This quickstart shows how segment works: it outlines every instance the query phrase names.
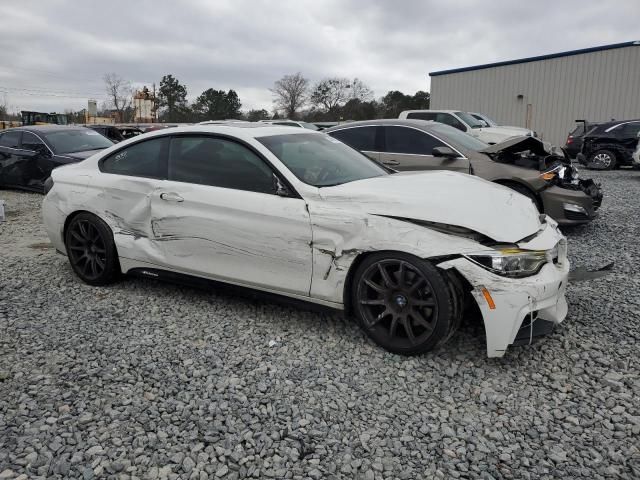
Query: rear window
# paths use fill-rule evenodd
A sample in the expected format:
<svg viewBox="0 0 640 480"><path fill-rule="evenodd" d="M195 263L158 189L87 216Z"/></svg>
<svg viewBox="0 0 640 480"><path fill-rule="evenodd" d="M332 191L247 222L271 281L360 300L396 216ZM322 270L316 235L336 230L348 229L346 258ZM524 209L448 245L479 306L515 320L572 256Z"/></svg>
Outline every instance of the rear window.
<svg viewBox="0 0 640 480"><path fill-rule="evenodd" d="M0 146L8 147L13 148L19 148L20 144L20 139L22 132L20 131L10 131L0 134Z"/></svg>
<svg viewBox="0 0 640 480"><path fill-rule="evenodd" d="M107 148L113 145L111 141L96 131L86 128L80 129L69 129L53 131L44 134L51 145L55 153L60 154L66 154L84 151L103 149Z"/></svg>

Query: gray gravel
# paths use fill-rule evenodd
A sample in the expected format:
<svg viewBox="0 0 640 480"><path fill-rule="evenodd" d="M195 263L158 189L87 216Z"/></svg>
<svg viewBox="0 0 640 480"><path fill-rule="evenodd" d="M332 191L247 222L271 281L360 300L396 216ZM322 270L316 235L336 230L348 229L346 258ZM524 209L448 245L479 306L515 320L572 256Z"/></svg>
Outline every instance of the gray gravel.
<svg viewBox="0 0 640 480"><path fill-rule="evenodd" d="M85 286L74 277L65 258L52 251L40 222L40 195L0 190L0 198L7 200L8 221L0 226L0 478L190 478L194 479L279 478L417 479L422 478L589 478L640 478L640 361L638 355L640 296L639 254L640 171L593 173L602 181L606 196L599 221L568 231L573 264L596 266L615 260L615 273L602 280L569 286L570 317L553 334L532 346L512 348L504 359L486 359L481 330L468 324L440 351L411 359L388 354L371 344L354 324L333 313L307 311L224 291L210 292L131 278L109 288Z"/></svg>

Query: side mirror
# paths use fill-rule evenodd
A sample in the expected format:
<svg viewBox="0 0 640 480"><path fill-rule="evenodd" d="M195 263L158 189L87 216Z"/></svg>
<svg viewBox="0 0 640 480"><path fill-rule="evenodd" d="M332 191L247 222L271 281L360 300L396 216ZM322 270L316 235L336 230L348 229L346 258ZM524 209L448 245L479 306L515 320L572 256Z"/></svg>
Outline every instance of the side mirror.
<svg viewBox="0 0 640 480"><path fill-rule="evenodd" d="M441 157L451 159L459 158L460 154L451 148L447 146L434 147L431 154L435 157Z"/></svg>
<svg viewBox="0 0 640 480"><path fill-rule="evenodd" d="M283 197L290 197L291 193L289 189L280 179L274 172L272 175L274 191L276 195Z"/></svg>

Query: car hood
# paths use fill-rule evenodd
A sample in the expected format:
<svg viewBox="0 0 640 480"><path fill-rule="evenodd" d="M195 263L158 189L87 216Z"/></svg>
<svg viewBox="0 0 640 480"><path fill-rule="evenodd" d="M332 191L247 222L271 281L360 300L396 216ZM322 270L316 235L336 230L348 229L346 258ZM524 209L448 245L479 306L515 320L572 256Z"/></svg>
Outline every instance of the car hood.
<svg viewBox="0 0 640 480"><path fill-rule="evenodd" d="M324 187L320 189L320 194L324 200L331 202L348 203L352 207L361 209L368 214L439 223L466 228L482 234L498 242L515 243L541 230L540 215L530 199L510 189L473 176L455 172L437 171L432 172L385 175L332 187Z"/></svg>
<svg viewBox="0 0 640 480"><path fill-rule="evenodd" d="M528 135L531 131L528 129L519 127L501 126L497 126L495 127L485 127L478 129L484 132L507 136L515 136Z"/></svg>
<svg viewBox="0 0 640 480"><path fill-rule="evenodd" d="M526 136L520 136L515 138L511 138L499 143L491 145L479 151L486 154L508 153L518 153L526 151L531 151L531 153L538 155L547 155L551 154L547 150L543 142L537 138Z"/></svg>

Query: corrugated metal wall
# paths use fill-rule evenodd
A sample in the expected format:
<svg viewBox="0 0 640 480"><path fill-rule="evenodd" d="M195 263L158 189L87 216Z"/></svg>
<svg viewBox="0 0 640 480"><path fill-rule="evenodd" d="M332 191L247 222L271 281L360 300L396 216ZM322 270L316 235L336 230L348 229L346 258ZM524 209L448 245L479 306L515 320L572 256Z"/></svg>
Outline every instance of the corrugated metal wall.
<svg viewBox="0 0 640 480"><path fill-rule="evenodd" d="M455 109L485 113L501 124L526 127L527 119L527 105L530 105L530 127L546 140L558 145L564 145L567 134L575 124L574 119L600 120L640 118L640 45L619 48L537 61L441 75L431 76L431 109Z"/></svg>

